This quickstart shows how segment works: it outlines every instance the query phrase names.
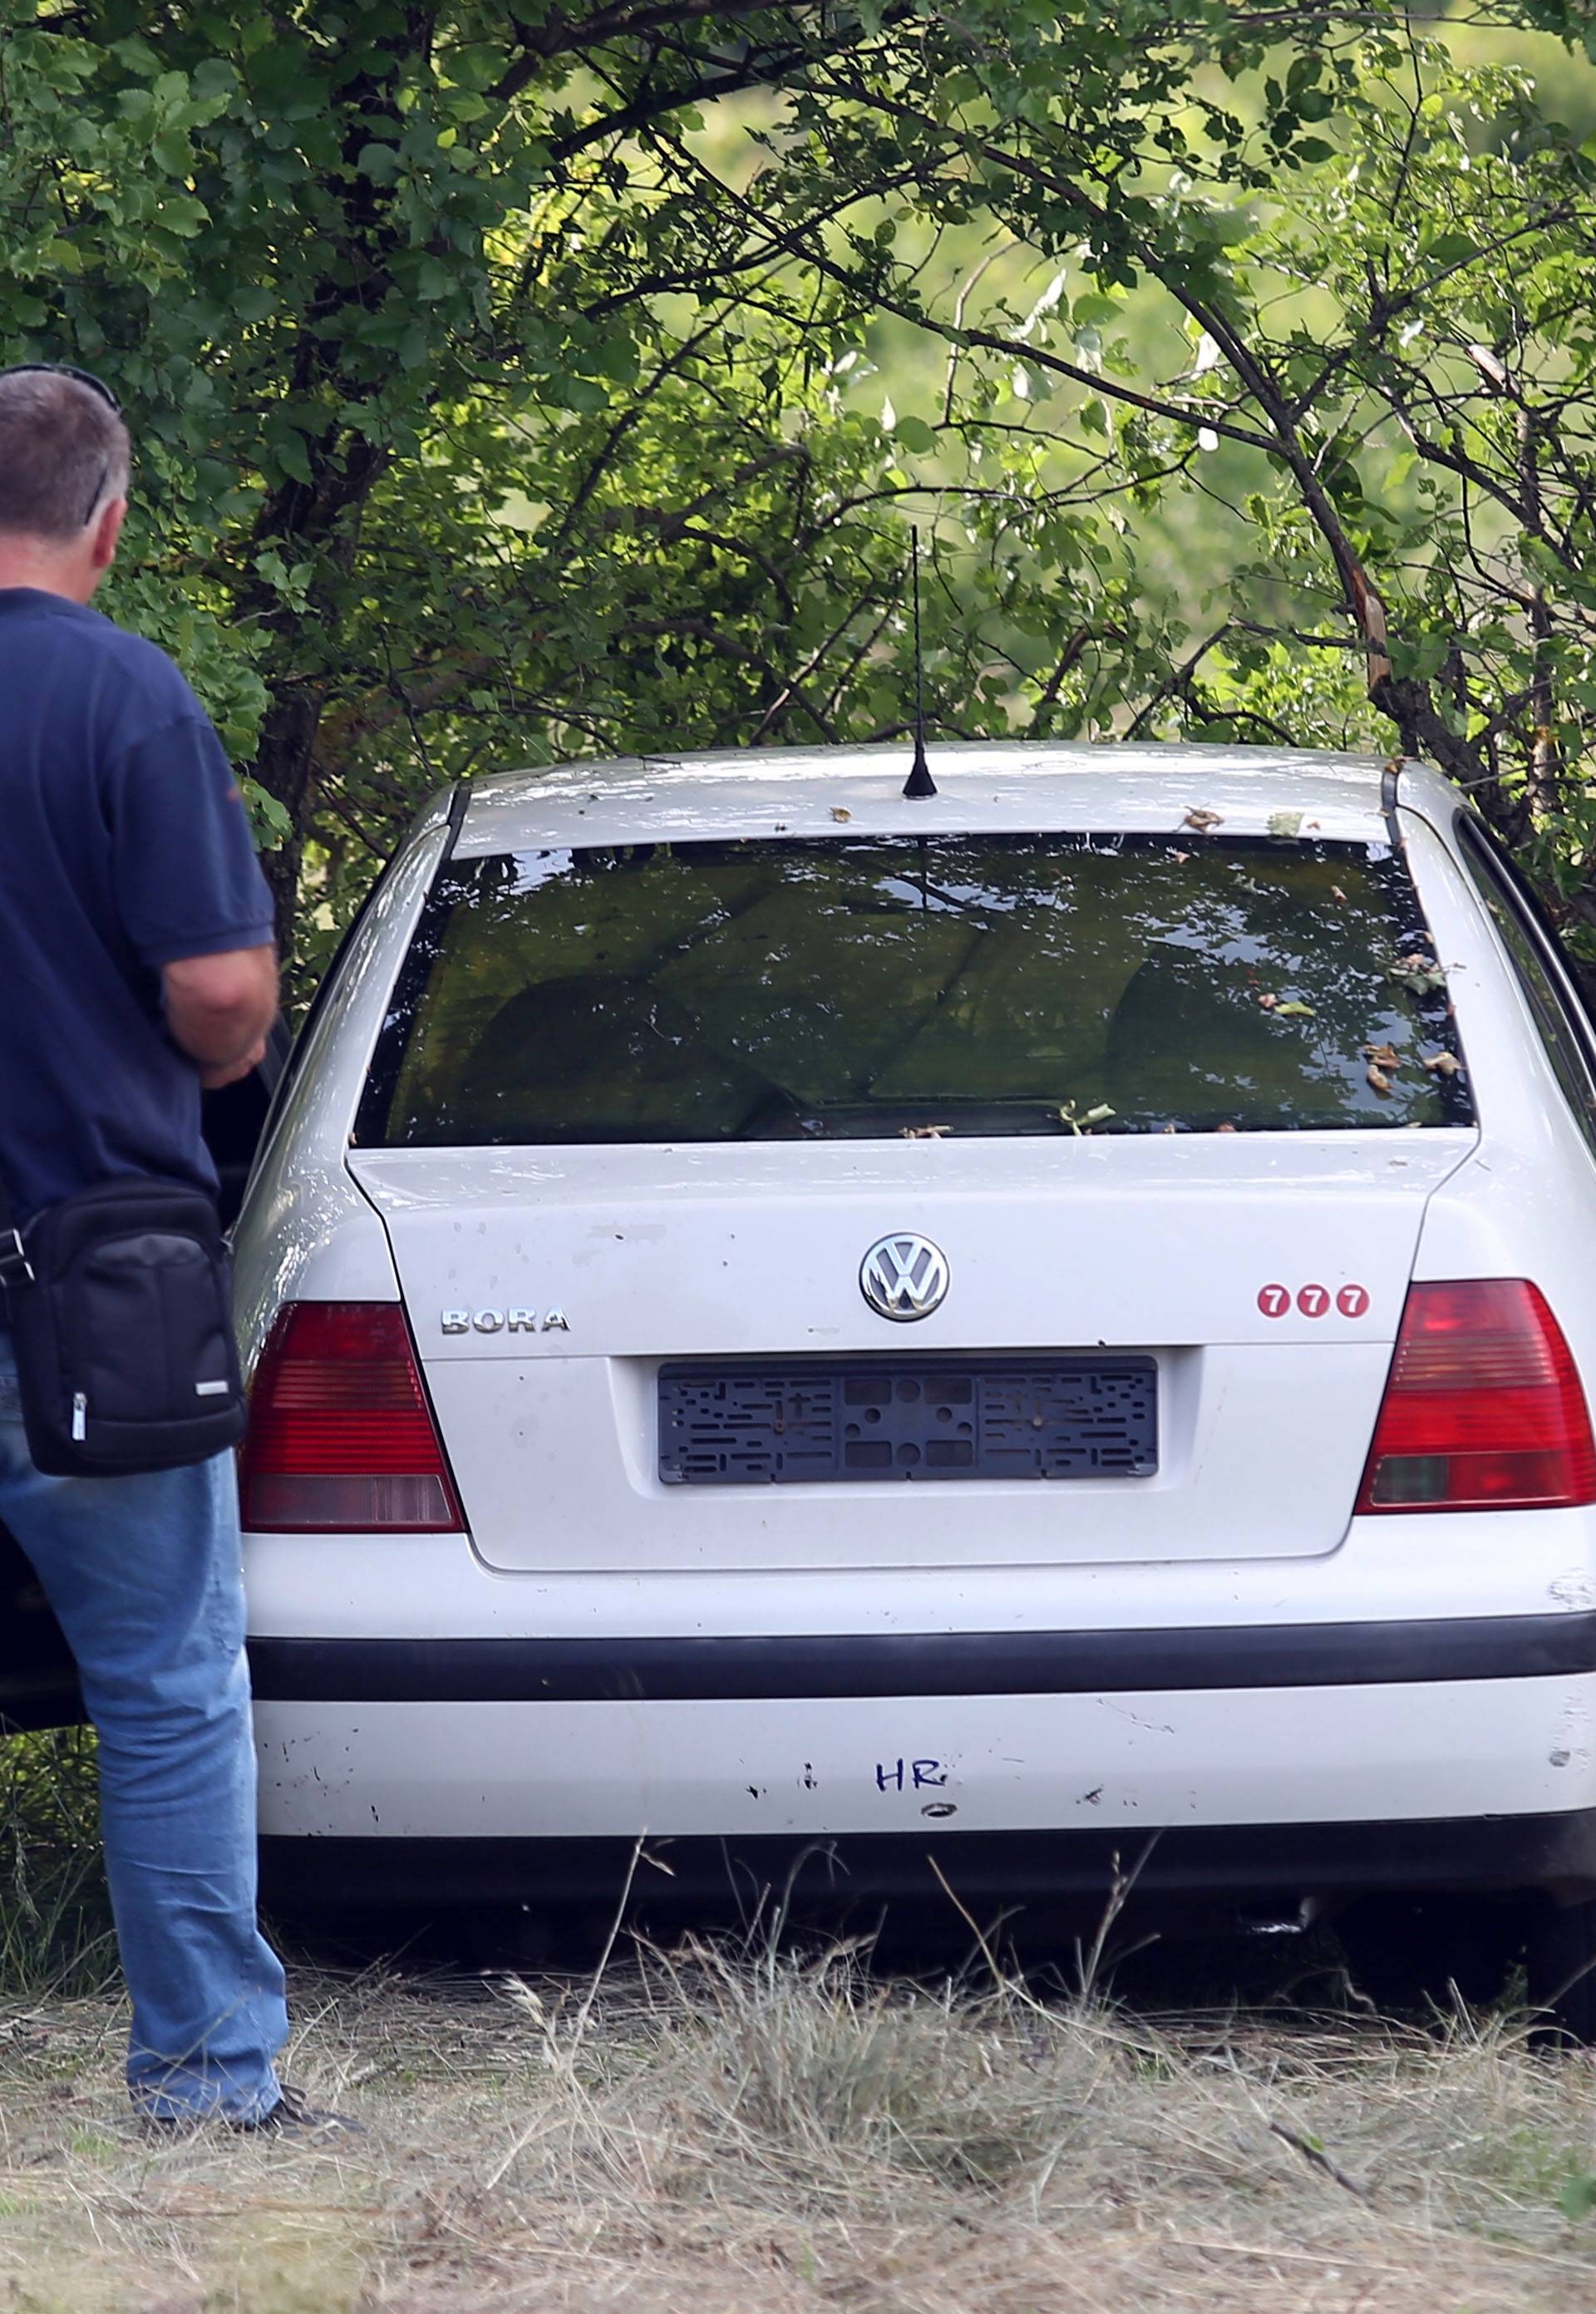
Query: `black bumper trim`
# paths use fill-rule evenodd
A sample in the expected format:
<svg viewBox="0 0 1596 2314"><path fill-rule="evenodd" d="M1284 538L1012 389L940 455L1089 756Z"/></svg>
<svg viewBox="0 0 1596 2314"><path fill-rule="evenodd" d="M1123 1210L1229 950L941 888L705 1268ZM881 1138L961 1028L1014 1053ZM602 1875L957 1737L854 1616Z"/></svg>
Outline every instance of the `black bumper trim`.
<svg viewBox="0 0 1596 2314"><path fill-rule="evenodd" d="M262 1701L336 1702L828 1700L973 1695L1101 1693L1362 1685L1567 1675L1596 1671L1596 1612L1517 1617L1146 1630L631 1638L255 1638L249 1647L256 1697Z"/></svg>
<svg viewBox="0 0 1596 2314"><path fill-rule="evenodd" d="M410 1904L426 1909L500 1902L558 1914L593 1906L612 1914L630 1875L636 1911L670 1912L746 1905L763 1888L791 1896L795 1910L830 1918L901 1899L948 1912L949 1887L966 1906L1059 1903L1098 1911L1117 1875L1135 1868L1134 1903L1169 1906L1175 1925L1196 1926L1194 1905L1209 1912L1312 1897L1332 1908L1378 1893L1512 1894L1543 1890L1566 1902L1596 1894L1596 1810L1526 1816L1232 1826L1124 1827L1018 1832L930 1830L833 1836L742 1835L648 1838L645 1850L668 1866L668 1875L638 1864L632 1838L507 1838L267 1837L260 1843L264 1887L279 1901L360 1910Z"/></svg>

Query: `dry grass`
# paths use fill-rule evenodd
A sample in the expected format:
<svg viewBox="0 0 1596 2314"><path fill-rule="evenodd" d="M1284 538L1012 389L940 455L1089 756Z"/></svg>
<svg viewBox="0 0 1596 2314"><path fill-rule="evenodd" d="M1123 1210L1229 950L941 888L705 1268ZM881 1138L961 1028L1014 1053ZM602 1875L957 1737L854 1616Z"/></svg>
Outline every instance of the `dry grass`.
<svg viewBox="0 0 1596 2314"><path fill-rule="evenodd" d="M1574 2216L1596 2165L1596 2070L1586 2057L1532 2053L1512 2019L1459 2020L1437 2039L1374 2020L1265 2010L1153 2022L1080 2002L1043 2006L1012 1985L984 1992L874 1982L853 1957L735 1956L707 1947L624 1957L600 1983L301 1978L294 2073L321 2098L359 2112L372 2133L353 2145L293 2148L206 2133L154 2147L136 2133L117 2089L120 2017L107 2000L15 2002L0 2012L0 2307L155 2314L335 2314L335 2310L659 2314L1066 2314L1312 2309L1318 2314L1477 2314L1596 2306L1596 2216Z"/></svg>

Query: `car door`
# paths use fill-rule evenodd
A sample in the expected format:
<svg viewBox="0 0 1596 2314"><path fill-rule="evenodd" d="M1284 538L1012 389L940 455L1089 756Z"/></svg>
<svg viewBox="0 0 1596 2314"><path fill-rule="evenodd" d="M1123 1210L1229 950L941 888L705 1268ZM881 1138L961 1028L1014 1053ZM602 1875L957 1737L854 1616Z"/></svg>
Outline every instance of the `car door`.
<svg viewBox="0 0 1596 2314"><path fill-rule="evenodd" d="M1531 887L1508 854L1471 812L1460 812L1455 824L1464 863L1499 936L1566 1100L1592 1154L1596 1159L1596 1022L1592 1010L1592 970L1569 951Z"/></svg>
<svg viewBox="0 0 1596 2314"><path fill-rule="evenodd" d="M268 1039L266 1054L260 1066L238 1082L202 1096L202 1130L219 1179L218 1204L224 1229L230 1230L236 1220L257 1150L279 1084L288 1065L294 1037L280 1014Z"/></svg>
<svg viewBox="0 0 1596 2314"><path fill-rule="evenodd" d="M0 1735L77 1724L84 1716L75 1668L63 1636L29 1563L13 1536L0 1523ZM224 1225L229 1227L237 1214L257 1144L287 1058L291 1038L279 1019L261 1066L234 1085L204 1097L204 1131L220 1180L219 1202Z"/></svg>
<svg viewBox="0 0 1596 2314"><path fill-rule="evenodd" d="M58 1626L30 1565L10 1532L0 1524L0 1735L76 1724L84 1717L75 1668Z"/></svg>

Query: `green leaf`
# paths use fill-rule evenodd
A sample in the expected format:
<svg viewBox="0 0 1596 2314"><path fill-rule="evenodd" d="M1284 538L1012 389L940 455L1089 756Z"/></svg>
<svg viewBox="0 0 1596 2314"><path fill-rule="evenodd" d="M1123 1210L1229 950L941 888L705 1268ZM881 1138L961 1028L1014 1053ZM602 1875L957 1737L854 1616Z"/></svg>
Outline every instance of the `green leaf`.
<svg viewBox="0 0 1596 2314"><path fill-rule="evenodd" d="M450 50L444 59L445 70L450 80L473 91L485 92L500 77L508 60L504 47L476 44Z"/></svg>
<svg viewBox="0 0 1596 2314"><path fill-rule="evenodd" d="M551 396L557 405L578 412L592 413L608 409L611 394L601 380L580 375L573 375L552 383L550 389Z"/></svg>
<svg viewBox="0 0 1596 2314"><path fill-rule="evenodd" d="M265 850L275 850L284 843L293 831L293 819L287 808L255 780L244 776L239 783L259 844Z"/></svg>
<svg viewBox="0 0 1596 2314"><path fill-rule="evenodd" d="M923 455L935 451L937 439L934 430L926 421L913 415L901 414L897 417L894 438L904 448L913 454Z"/></svg>
<svg viewBox="0 0 1596 2314"><path fill-rule="evenodd" d="M313 484L313 477L304 437L293 428L283 428L273 432L272 448L278 464L292 479L304 485Z"/></svg>
<svg viewBox="0 0 1596 2314"><path fill-rule="evenodd" d="M1248 237L1254 228L1254 221L1249 212L1243 209L1193 208L1186 220L1187 230L1199 243L1217 248L1230 246Z"/></svg>
<svg viewBox="0 0 1596 2314"><path fill-rule="evenodd" d="M212 55L202 57L197 65L190 78L193 96L204 103L231 96L238 87L238 74L233 62L225 56Z"/></svg>

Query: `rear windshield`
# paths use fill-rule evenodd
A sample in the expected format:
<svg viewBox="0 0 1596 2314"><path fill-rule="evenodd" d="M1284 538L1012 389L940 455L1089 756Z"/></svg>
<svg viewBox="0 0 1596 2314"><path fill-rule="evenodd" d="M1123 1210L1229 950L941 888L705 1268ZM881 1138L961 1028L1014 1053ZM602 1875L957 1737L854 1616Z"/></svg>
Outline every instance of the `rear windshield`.
<svg viewBox="0 0 1596 2314"><path fill-rule="evenodd" d="M1213 841L1046 835L694 842L527 851L453 862L438 879L401 976L358 1123L366 1145L482 1145L1432 1126L1471 1119L1445 988L1406 870L1382 847L1286 840Z"/></svg>

